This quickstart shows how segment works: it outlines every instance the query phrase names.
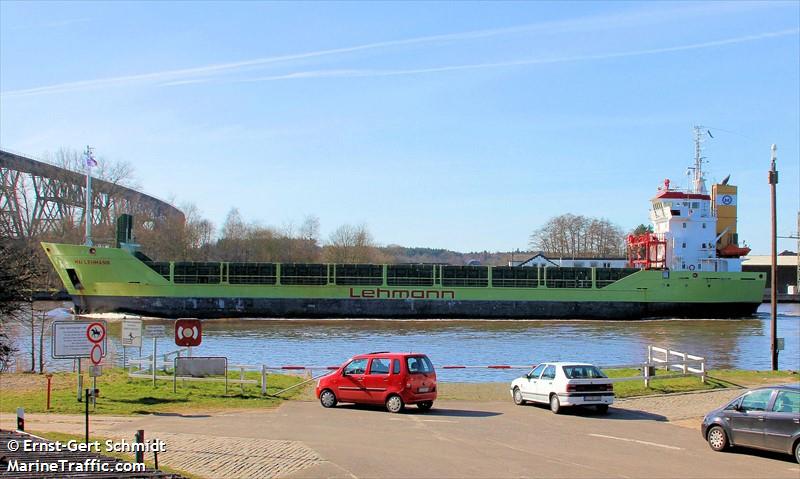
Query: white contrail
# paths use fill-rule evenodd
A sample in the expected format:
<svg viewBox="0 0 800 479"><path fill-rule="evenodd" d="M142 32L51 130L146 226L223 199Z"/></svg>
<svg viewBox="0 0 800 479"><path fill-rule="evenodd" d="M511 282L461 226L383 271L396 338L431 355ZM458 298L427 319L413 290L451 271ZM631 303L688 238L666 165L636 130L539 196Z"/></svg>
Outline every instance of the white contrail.
<svg viewBox="0 0 800 479"><path fill-rule="evenodd" d="M628 25L640 25L650 23L662 23L670 19L711 13L715 14L735 12L774 5L757 2L742 4L703 4L671 9L635 11L547 22L510 27L425 36L405 39L384 41L346 47L252 59L243 61L214 64L197 67L62 83L53 85L0 92L0 97L11 98L85 90L136 83L165 83L171 85L205 82L211 77L228 74L243 69L260 67L285 62L395 47L453 42L520 33L555 33L594 30L616 29ZM447 67L443 71L450 69L485 68L468 66L451 68ZM408 74L404 73L387 73L392 74Z"/></svg>
<svg viewBox="0 0 800 479"><path fill-rule="evenodd" d="M390 70L323 70L294 72L285 74L234 80L236 82L256 82L316 78L376 77L421 74L504 67L574 62L620 58L710 48L714 47L760 40L764 39L799 34L800 29L790 29L692 44L650 49L587 55L547 58L526 59L497 62L455 65L414 69Z"/></svg>

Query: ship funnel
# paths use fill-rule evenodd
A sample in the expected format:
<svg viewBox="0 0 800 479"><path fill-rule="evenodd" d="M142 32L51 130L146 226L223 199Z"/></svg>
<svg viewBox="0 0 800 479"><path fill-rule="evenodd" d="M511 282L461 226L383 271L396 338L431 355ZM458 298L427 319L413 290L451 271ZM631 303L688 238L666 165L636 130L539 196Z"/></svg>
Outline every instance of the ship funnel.
<svg viewBox="0 0 800 479"><path fill-rule="evenodd" d="M728 184L729 176L720 183L712 186L712 203L717 217L716 230L717 239L716 246L719 257L730 257L737 258L745 255L750 252L749 248L739 246L738 242L737 225L737 186Z"/></svg>

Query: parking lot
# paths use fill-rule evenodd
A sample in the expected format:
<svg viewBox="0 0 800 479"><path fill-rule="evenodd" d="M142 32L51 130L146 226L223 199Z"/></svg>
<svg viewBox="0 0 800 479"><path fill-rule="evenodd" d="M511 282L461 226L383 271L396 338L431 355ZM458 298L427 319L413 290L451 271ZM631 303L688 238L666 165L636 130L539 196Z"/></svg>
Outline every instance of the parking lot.
<svg viewBox="0 0 800 479"><path fill-rule="evenodd" d="M515 406L509 402L439 401L430 413L421 413L411 406L402 414L390 414L379 408L344 405L329 410L312 401L290 401L273 410L181 415L156 415L124 418L98 417L93 422L93 435L131 437L136 429L146 429L148 437L167 440L167 452L160 457L163 463L206 477L534 477L775 477L798 478L800 468L789 456L767 453L713 453L690 421L683 421L683 427L663 420L662 415L613 406L607 415L576 411L554 416L548 409L536 406ZM81 431L80 417L31 415L28 428L32 430ZM3 427L9 428L10 416L3 415Z"/></svg>

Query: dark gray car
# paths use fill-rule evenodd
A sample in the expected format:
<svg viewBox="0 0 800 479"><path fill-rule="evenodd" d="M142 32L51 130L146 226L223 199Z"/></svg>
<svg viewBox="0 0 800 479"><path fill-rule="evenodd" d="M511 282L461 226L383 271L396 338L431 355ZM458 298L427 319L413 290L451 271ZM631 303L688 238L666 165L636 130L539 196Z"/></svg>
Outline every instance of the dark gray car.
<svg viewBox="0 0 800 479"><path fill-rule="evenodd" d="M703 435L713 450L721 451L730 446L743 446L792 454L800 464L800 385L793 384L758 388L747 392L735 399L725 406L711 412L704 417L701 430Z"/></svg>

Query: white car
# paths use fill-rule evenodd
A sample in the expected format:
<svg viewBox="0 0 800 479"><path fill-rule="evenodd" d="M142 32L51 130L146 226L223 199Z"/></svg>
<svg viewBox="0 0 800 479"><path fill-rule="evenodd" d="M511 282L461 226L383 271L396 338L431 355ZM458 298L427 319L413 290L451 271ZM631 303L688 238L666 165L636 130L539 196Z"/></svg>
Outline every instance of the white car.
<svg viewBox="0 0 800 479"><path fill-rule="evenodd" d="M595 406L599 412L605 413L613 402L614 394L612 381L597 367L589 363L569 362L540 363L534 369L524 376L516 379L511 383L510 391L515 404L522 405L529 401L549 404L552 412L558 414L562 407L566 406L591 405Z"/></svg>

